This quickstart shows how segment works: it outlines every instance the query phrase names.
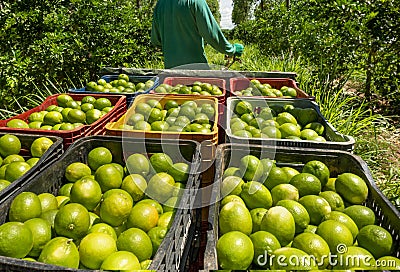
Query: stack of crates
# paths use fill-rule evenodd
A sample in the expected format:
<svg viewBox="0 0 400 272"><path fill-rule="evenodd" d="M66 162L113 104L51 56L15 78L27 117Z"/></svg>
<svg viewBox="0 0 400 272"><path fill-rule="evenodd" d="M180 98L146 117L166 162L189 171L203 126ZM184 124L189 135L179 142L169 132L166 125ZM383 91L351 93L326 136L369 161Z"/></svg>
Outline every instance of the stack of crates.
<svg viewBox="0 0 400 272"><path fill-rule="evenodd" d="M83 125L70 130L48 130L28 128L15 128L7 127L8 122L14 119L20 119L28 123L29 123L29 116L33 113L44 111L50 106L57 105L57 97L62 94L55 94L46 98L42 104L23 113L5 120L0 120L0 132L15 133L20 133L34 135L56 136L62 138L64 149L67 149L72 143L81 138L91 135L103 135L106 131L105 127L107 123L112 122L117 120L125 113L127 108L126 97L121 95L110 96L103 94L92 94L90 95L96 99L105 97L109 99L113 107L112 110L90 125ZM88 94L68 94L76 101L81 101L84 97L89 96Z"/></svg>

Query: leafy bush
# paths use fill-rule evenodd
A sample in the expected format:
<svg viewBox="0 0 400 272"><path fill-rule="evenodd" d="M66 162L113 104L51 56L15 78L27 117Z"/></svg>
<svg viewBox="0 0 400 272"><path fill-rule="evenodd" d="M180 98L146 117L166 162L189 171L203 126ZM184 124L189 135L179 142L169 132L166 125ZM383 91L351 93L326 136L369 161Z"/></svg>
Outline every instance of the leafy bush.
<svg viewBox="0 0 400 272"><path fill-rule="evenodd" d="M283 2L275 1L264 3L263 10L257 10L255 19L246 21L239 25L235 31L235 38L244 40L248 43L257 43L264 54L271 55L292 54L296 57L301 57L309 63L322 79L327 75L320 71L327 71L335 78L339 78L354 70L363 71L365 80L364 87L367 97L373 92L377 92L388 97L393 103L400 102L399 92L400 72L400 9L395 0L382 1L378 0L369 1L353 0L330 1L326 0L301 0L292 2L289 11Z"/></svg>
<svg viewBox="0 0 400 272"><path fill-rule="evenodd" d="M135 2L126 0L116 1L85 0L65 1L45 1L33 0L31 1L14 1L6 3L0 10L0 100L2 104L0 108L8 109L13 97L23 97L27 94L35 91L35 86L41 86L51 79L57 82L66 89L70 86L71 81L76 84L97 78L97 74L100 68L104 66L118 67L122 66L139 67L144 67L150 62L160 58L161 53L148 54L155 49L150 45L150 34L152 14L152 5L142 4L138 9Z"/></svg>

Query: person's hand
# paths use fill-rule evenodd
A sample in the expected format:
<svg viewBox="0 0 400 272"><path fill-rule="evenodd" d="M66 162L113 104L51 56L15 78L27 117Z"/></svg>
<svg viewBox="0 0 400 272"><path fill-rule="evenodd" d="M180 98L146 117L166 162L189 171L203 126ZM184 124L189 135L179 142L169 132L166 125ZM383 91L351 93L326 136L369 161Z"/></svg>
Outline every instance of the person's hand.
<svg viewBox="0 0 400 272"><path fill-rule="evenodd" d="M243 53L244 49L244 46L241 44L235 43L234 45L235 51L234 56L240 57Z"/></svg>

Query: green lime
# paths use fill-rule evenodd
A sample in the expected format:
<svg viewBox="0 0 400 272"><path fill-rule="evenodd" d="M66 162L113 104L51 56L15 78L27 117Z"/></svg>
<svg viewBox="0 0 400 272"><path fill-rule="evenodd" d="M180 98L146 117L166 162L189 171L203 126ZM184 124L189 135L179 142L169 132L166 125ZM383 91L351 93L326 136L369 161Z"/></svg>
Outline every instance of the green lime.
<svg viewBox="0 0 400 272"><path fill-rule="evenodd" d="M346 248L345 252L340 252L337 257L338 259L342 260L346 260L348 261L339 262L335 267L335 269L342 270L348 269L349 270L371 270L371 268L376 269L377 267L376 262L373 256L370 252L363 248L358 246L350 246ZM377 268L380 270L382 268Z"/></svg>
<svg viewBox="0 0 400 272"><path fill-rule="evenodd" d="M260 208L264 208L268 209L272 206L273 200L272 202L272 197L270 191L262 184L253 180L242 185L242 191L239 196L243 199L246 204L247 207L251 209Z"/></svg>
<svg viewBox="0 0 400 272"><path fill-rule="evenodd" d="M148 185L146 190L146 194L150 197L160 202L164 202L165 201L172 196L172 191L173 193L174 187L175 182L173 178L173 177L166 173L161 172L156 174L149 180Z"/></svg>
<svg viewBox="0 0 400 272"><path fill-rule="evenodd" d="M272 260L271 269L276 270L316 270L318 267L315 260L309 256L309 254L300 249L289 247L283 247L278 249L273 252L274 259Z"/></svg>
<svg viewBox="0 0 400 272"><path fill-rule="evenodd" d="M102 192L101 187L97 181L90 177L86 176L75 182L71 188L70 195L70 203L77 203L81 204L89 211L93 211L100 202L102 196Z"/></svg>
<svg viewBox="0 0 400 272"><path fill-rule="evenodd" d="M323 197L328 202L331 207L331 210L334 211L343 211L344 209L345 208L343 199L340 196L340 195L335 192L331 191L324 191L320 193L319 196Z"/></svg>
<svg viewBox="0 0 400 272"><path fill-rule="evenodd" d="M258 158L252 155L246 155L240 160L240 164L239 168L244 180L251 181L261 181L261 177L263 176L263 166Z"/></svg>
<svg viewBox="0 0 400 272"><path fill-rule="evenodd" d="M99 147L92 149L88 154L88 164L90 168L94 171L96 171L100 166L111 163L113 158L112 154L110 150L104 147Z"/></svg>
<svg viewBox="0 0 400 272"><path fill-rule="evenodd" d="M121 185L121 188L130 194L134 202L141 200L144 197L146 188L147 188L147 181L141 175L137 174L131 174L124 178Z"/></svg>
<svg viewBox="0 0 400 272"><path fill-rule="evenodd" d="M312 233L302 233L297 236L293 239L292 247L299 249L312 256L316 258L316 261L320 269L324 269L329 265L329 261L328 257L330 253L330 249L328 245L323 238L316 234Z"/></svg>
<svg viewBox="0 0 400 272"><path fill-rule="evenodd" d="M299 199L299 203L303 205L307 211L310 217L310 223L314 225L318 225L321 222L325 215L329 214L331 212L331 208L328 202L323 198L319 196L313 195L307 195L305 196L304 196Z"/></svg>
<svg viewBox="0 0 400 272"><path fill-rule="evenodd" d="M305 230L308 226L310 222L310 217L307 211L303 205L296 201L292 200L281 200L275 205L280 206L281 206L287 209L292 215L295 222L295 230L296 234L305 231Z"/></svg>
<svg viewBox="0 0 400 272"><path fill-rule="evenodd" d="M244 181L239 177L235 176L229 176L225 178L224 178L221 185L221 197L224 197L228 195L240 195L240 194L242 191L242 186L244 185Z"/></svg>
<svg viewBox="0 0 400 272"><path fill-rule="evenodd" d="M261 222L264 216L268 210L265 208L256 208L249 211L252 219L252 233L259 231L260 229ZM240 204L239 200L234 200L236 199L230 201L238 201ZM221 203L221 206L223 206L223 200ZM244 205L243 201L242 202Z"/></svg>
<svg viewBox="0 0 400 272"><path fill-rule="evenodd" d="M75 162L68 165L65 170L65 177L68 181L73 183L82 178L91 175L91 170L89 166L83 163L79 162Z"/></svg>
<svg viewBox="0 0 400 272"><path fill-rule="evenodd" d="M278 185L274 187L271 191L272 201L273 199L273 205L275 205L281 200L287 199L288 200L293 200L298 201L299 197L299 193L297 188L290 184L278 184Z"/></svg>
<svg viewBox="0 0 400 272"><path fill-rule="evenodd" d="M363 248L367 250L377 259L391 254L393 250L393 239L391 235L388 231L381 227L376 225L368 225L360 229L357 237L358 245Z"/></svg>
<svg viewBox="0 0 400 272"><path fill-rule="evenodd" d="M146 232L158 225L157 224L159 219L159 215L157 209L153 206L149 204L140 203L133 206L130 213L128 218L127 219L127 228L138 228Z"/></svg>
<svg viewBox="0 0 400 272"><path fill-rule="evenodd" d="M8 216L10 221L23 222L36 217L40 217L42 211L41 202L39 198L35 193L31 192L22 192L15 197L12 201L9 210Z"/></svg>
<svg viewBox="0 0 400 272"><path fill-rule="evenodd" d="M152 256L153 251L152 246L152 242L150 238L143 230L136 228L131 228L121 233L117 240L117 247L119 251L127 251L133 253L138 259L141 262L148 259Z"/></svg>
<svg viewBox="0 0 400 272"><path fill-rule="evenodd" d="M97 181L103 193L111 189L115 189L120 188L121 185L123 180L120 172L114 165L110 164L105 164L97 168L94 179Z"/></svg>
<svg viewBox="0 0 400 272"><path fill-rule="evenodd" d="M220 233L223 234L233 231L239 231L247 235L250 235L252 231L252 220L251 215L249 211L246 207L241 204L237 202L229 202L221 208L219 217L219 221Z"/></svg>
<svg viewBox="0 0 400 272"><path fill-rule="evenodd" d="M330 172L328 167L323 162L316 160L312 160L314 161L310 161L305 164L302 170L303 173L308 173L312 174L318 178L320 180L322 187L326 185L330 176Z"/></svg>
<svg viewBox="0 0 400 272"><path fill-rule="evenodd" d="M308 195L318 195L321 191L321 183L319 179L315 176L313 174L305 173L300 173L292 178L289 183L294 186L298 189L299 193L299 196L302 197Z"/></svg>
<svg viewBox="0 0 400 272"><path fill-rule="evenodd" d="M348 207L343 210L343 213L347 214L356 224L359 230L365 226L370 225L374 225L376 220L376 218L374 212L369 208L365 206L359 205L353 205Z"/></svg>
<svg viewBox="0 0 400 272"><path fill-rule="evenodd" d="M133 253L126 251L118 251L109 255L102 263L100 268L101 270L114 271L132 271L141 270L141 266L138 259Z"/></svg>
<svg viewBox="0 0 400 272"><path fill-rule="evenodd" d="M24 258L31 250L33 246L33 236L30 228L23 223L19 222L6 222L0 226L0 255L3 256L15 258Z"/></svg>
<svg viewBox="0 0 400 272"><path fill-rule="evenodd" d="M353 236L354 240L355 240L359 232L357 225L354 222L349 216L341 212L337 211L333 211L324 216L326 217L322 220L334 220L344 224L351 232Z"/></svg>
<svg viewBox="0 0 400 272"><path fill-rule="evenodd" d="M216 248L219 266L223 269L232 270L246 270L251 264L253 260L254 255L254 251L253 244L250 238L245 234L241 232L237 231L232 231L222 235L217 242Z"/></svg>
<svg viewBox="0 0 400 272"><path fill-rule="evenodd" d="M111 189L104 194L102 201L100 205L100 212L99 214L102 221L114 227L118 226L123 224L129 216L133 206L133 200L129 193L121 189Z"/></svg>
<svg viewBox="0 0 400 272"><path fill-rule="evenodd" d="M291 213L285 208L281 206L277 206L270 208L263 218L260 226L260 230L269 232L275 236L278 240L281 246L285 246L289 244L293 240L295 233L295 222L293 217Z"/></svg>
<svg viewBox="0 0 400 272"><path fill-rule="evenodd" d="M234 110L236 114L241 115L245 114L246 113L251 113L253 112L253 108L251 104L249 102L245 101L241 101L237 103Z"/></svg>
<svg viewBox="0 0 400 272"><path fill-rule="evenodd" d="M57 235L78 240L85 236L89 228L90 224L90 219L89 214L87 210L83 205L76 203L70 203L60 208L58 212L55 217L54 226Z"/></svg>
<svg viewBox="0 0 400 272"><path fill-rule="evenodd" d="M86 267L92 269L99 269L104 261L113 253L117 252L117 247L116 242L113 237L108 234L104 233L88 233L81 241L79 247L79 252L80 262Z"/></svg>
<svg viewBox="0 0 400 272"><path fill-rule="evenodd" d="M361 204L367 199L368 193L368 188L364 180L359 176L352 173L343 173L338 176L335 182L335 186L336 192L342 196L344 200L352 204Z"/></svg>
<svg viewBox="0 0 400 272"><path fill-rule="evenodd" d="M353 245L353 236L350 230L344 224L339 222L335 220L327 220L319 224L316 231L316 234L322 237L327 243L329 247L332 254L336 254L338 252L342 251L342 247L344 246L348 247Z"/></svg>
<svg viewBox="0 0 400 272"><path fill-rule="evenodd" d="M161 243L165 237L168 231L168 229L164 227L156 226L148 231L148 233L147 233L150 238L152 242L153 248L153 256L154 256L158 249Z"/></svg>
<svg viewBox="0 0 400 272"><path fill-rule="evenodd" d="M45 220L41 218L33 218L28 220L23 224L29 228L32 234L33 240L33 246L31 250L28 254L30 256L34 257L38 257L40 254L45 245L51 240L52 236L51 225Z"/></svg>
<svg viewBox="0 0 400 272"><path fill-rule="evenodd" d="M72 268L78 269L79 265L79 254L78 250L76 246L72 240L65 237L56 237L49 241L44 247L38 259L39 262ZM61 251L63 254L58 253Z"/></svg>
<svg viewBox="0 0 400 272"><path fill-rule="evenodd" d="M173 164L173 162L169 155L168 155L164 153L155 153L157 154L153 154L150 158L150 163L154 169L157 173L162 172L168 172L171 168Z"/></svg>
<svg viewBox="0 0 400 272"><path fill-rule="evenodd" d="M277 238L272 234L268 232L264 231L258 231L256 232L255 232L249 236L253 243L254 248L254 252L253 263L260 267L265 268L269 266L269 262L264 262L268 259L267 254L270 255L276 250L280 248L281 248L281 246Z"/></svg>
<svg viewBox="0 0 400 272"><path fill-rule="evenodd" d="M15 118L16 119L13 119L7 122L7 127L12 128L18 128L25 129L29 128L29 125L23 120Z"/></svg>
<svg viewBox="0 0 400 272"><path fill-rule="evenodd" d="M9 163L5 171L5 179L11 182L12 182L18 179L24 175L25 173L31 169L31 167L28 163L19 161L17 161Z"/></svg>
<svg viewBox="0 0 400 272"><path fill-rule="evenodd" d="M289 183L288 176L284 170L283 170L279 167L273 166L275 167L270 168L269 173L265 173L266 176L267 174L267 177L264 183L266 187L270 190L271 190L276 186L279 184L285 184Z"/></svg>
<svg viewBox="0 0 400 272"><path fill-rule="evenodd" d="M16 154L20 154L19 153L21 149L21 143L18 137L14 135L8 134L6 134L1 137L0 138L0 156L4 158L10 155Z"/></svg>

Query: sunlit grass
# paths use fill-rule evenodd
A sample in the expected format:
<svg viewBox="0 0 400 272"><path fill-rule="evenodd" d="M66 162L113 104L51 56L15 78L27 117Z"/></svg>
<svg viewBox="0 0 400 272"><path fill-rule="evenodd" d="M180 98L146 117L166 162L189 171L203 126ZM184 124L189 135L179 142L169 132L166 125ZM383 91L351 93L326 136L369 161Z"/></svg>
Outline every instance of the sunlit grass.
<svg viewBox="0 0 400 272"><path fill-rule="evenodd" d="M68 90L61 86L56 80L52 80L48 79L46 83L41 86L34 85L34 92L18 97L14 97L9 106L12 110L0 109L0 119L7 119L11 117L22 113L26 111L42 104L47 97L57 93L66 93ZM71 89L80 88L78 85L74 84L70 77L68 77L69 85ZM79 85L84 85L81 81Z"/></svg>

